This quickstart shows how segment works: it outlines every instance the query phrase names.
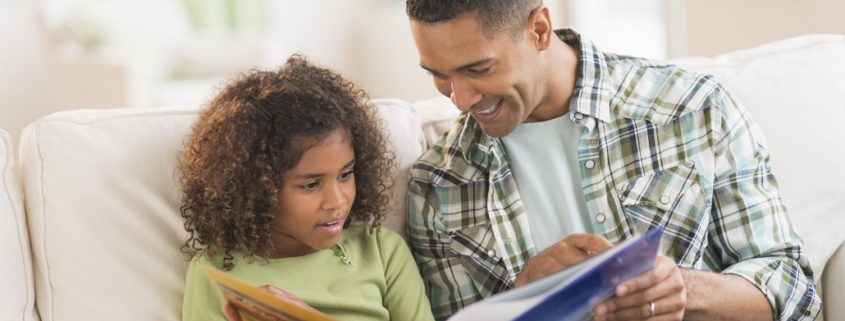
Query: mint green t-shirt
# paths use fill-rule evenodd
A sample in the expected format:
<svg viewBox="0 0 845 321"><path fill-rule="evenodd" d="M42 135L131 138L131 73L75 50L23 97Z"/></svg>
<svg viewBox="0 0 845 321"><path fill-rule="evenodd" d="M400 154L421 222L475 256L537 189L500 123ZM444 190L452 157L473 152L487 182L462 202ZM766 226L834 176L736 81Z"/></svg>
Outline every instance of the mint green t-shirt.
<svg viewBox="0 0 845 321"><path fill-rule="evenodd" d="M234 255L234 268L228 273L256 286L270 284L293 294L311 306L322 312L344 321L365 320L433 320L429 302L425 294L423 282L407 246L402 238L388 229L363 226L345 228L335 247L318 251L305 256L266 260L258 258L250 262L238 254ZM213 265L207 256L201 252L192 259L187 271L182 316L182 321L202 321L227 320L222 312L224 300L218 289L203 270L203 266Z"/></svg>
<svg viewBox="0 0 845 321"><path fill-rule="evenodd" d="M508 154L508 159L522 200L535 248L538 252L556 243L572 233L592 233L579 169L578 146L581 127L573 122L567 114L550 120L520 124L513 132L501 139Z"/></svg>

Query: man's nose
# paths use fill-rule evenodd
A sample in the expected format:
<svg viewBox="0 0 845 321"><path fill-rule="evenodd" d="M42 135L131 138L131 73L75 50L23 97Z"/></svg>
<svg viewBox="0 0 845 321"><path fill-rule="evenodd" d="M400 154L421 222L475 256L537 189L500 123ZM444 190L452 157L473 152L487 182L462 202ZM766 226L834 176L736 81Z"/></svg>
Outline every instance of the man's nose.
<svg viewBox="0 0 845 321"><path fill-rule="evenodd" d="M472 106L481 101L483 95L467 82L456 79L451 80L451 91L450 98L457 108L463 112L469 110Z"/></svg>

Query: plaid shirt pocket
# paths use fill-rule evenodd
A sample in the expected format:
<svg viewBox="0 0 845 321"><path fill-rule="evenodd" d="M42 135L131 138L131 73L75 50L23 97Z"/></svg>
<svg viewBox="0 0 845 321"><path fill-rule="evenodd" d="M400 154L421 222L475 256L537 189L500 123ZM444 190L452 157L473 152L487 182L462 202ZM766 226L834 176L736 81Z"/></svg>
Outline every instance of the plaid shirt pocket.
<svg viewBox="0 0 845 321"><path fill-rule="evenodd" d="M664 225L665 231L662 242L661 253L674 258L680 266L694 268L702 266L703 248L707 245L701 241L706 239L707 227L709 220L706 197L702 188L698 181L698 173L693 162L689 162L647 173L617 187L621 204L636 232L641 234L653 227Z"/></svg>
<svg viewBox="0 0 845 321"><path fill-rule="evenodd" d="M495 241L489 226L481 226L457 232L450 232L451 244L451 250L460 257L463 267L467 270L469 278L482 296L486 297L503 291L510 288L509 275L502 261L502 257L494 249L496 246Z"/></svg>

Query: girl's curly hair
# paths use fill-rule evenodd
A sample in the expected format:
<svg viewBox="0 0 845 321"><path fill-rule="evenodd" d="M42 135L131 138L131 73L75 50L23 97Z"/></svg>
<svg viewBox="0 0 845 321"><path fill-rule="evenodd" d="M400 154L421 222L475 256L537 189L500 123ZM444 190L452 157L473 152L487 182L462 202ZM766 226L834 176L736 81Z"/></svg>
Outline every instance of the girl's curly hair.
<svg viewBox="0 0 845 321"><path fill-rule="evenodd" d="M296 166L305 151L339 127L349 130L356 159L354 173L357 192L349 217L352 221L368 223L376 227L382 223L387 212L389 189L392 184L391 172L395 157L386 149L387 141L382 132L382 125L375 113L375 106L368 103L365 92L336 73L310 64L304 57L293 55L279 71L252 71L239 75L227 84L200 113L187 140L179 162L183 199L181 214L185 221L184 225L190 236L183 246L183 251L192 255L204 248L210 256L223 253L222 267L227 270L233 267L233 252L240 251L247 258L268 258L274 247L271 241L271 227L280 208L279 199L283 173Z"/></svg>

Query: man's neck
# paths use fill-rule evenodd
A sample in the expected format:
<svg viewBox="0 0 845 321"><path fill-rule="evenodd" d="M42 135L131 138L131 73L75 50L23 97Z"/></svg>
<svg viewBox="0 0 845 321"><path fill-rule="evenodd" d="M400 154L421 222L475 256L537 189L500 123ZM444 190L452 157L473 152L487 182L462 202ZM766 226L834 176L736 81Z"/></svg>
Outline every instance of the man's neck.
<svg viewBox="0 0 845 321"><path fill-rule="evenodd" d="M536 119L529 119L526 121L541 121L551 119L562 116L569 112L570 102L573 95L577 74L577 70L579 63L579 53L577 49L570 46L558 39L554 39L547 52L547 67L545 71L545 91L544 98L537 107L537 109L549 111L541 114L541 117Z"/></svg>

